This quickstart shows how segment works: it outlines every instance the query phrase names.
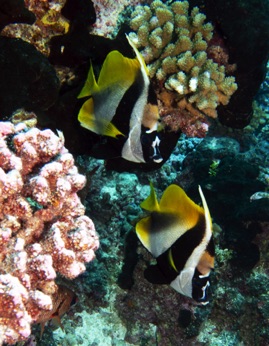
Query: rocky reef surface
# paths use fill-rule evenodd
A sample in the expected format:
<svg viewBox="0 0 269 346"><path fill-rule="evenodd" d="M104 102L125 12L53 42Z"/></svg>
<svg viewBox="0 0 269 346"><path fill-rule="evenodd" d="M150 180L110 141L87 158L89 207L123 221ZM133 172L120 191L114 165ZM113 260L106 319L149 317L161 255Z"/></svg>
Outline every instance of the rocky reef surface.
<svg viewBox="0 0 269 346"><path fill-rule="evenodd" d="M246 130L231 130L217 125L206 139L189 139L184 136L181 137L175 150L167 162L159 171L147 173L135 172L134 173L107 171L103 161L83 156L78 157L77 162L88 171L88 188L85 200L87 211L94 221L100 237L100 248L97 253L97 260L88 265L88 271L78 278L72 286L78 294L80 300L63 318L64 331L47 327L39 345L51 344L72 345L239 345L268 345L268 259L269 197L255 198L256 192L266 192L268 188L268 138L264 130L251 134ZM149 181L153 182L159 194L171 183L177 183L184 187L193 200L199 201L197 186L201 184L214 221L214 236L216 244L216 267L212 276L210 305L201 306L189 299L178 294L167 286L152 285L145 280L142 272L153 259L139 242L134 231L134 225L142 214L139 204L149 194Z"/></svg>
<svg viewBox="0 0 269 346"><path fill-rule="evenodd" d="M51 345L72 346L144 346L218 345L265 346L269 344L268 328L269 314L268 284L269 214L269 102L268 44L268 23L264 19L268 9L266 1L255 7L256 1L237 1L230 20L231 10L228 2L215 1L216 6L210 6L211 0L189 1L191 7L198 6L226 39L232 62L237 64L235 78L239 88L231 98L231 104L218 106L218 119L210 118L210 126L205 138L189 138L182 133L170 157L157 171L145 172L138 167L120 172L108 169L107 162L89 156L89 149L97 139L79 126L77 119L78 104L77 97L88 71L90 59L99 66L110 49L118 49L126 55L130 54L125 41L126 19L135 5L150 5L151 1L120 1L122 12L120 17L115 1L79 0L57 1L15 0L8 2L0 0L1 47L0 106L2 120L7 120L20 107L37 114L38 127L63 130L66 148L73 154L80 173L87 175L87 185L78 194L94 224L100 241L95 260L87 265L87 270L73 281L58 277L55 283L67 285L78 297L77 301L61 318L62 329L48 322L41 337L39 325L32 325L32 336L25 342L19 342L17 346ZM143 214L140 204L149 194L149 182L152 182L159 196L172 183L180 184L195 202L199 203L198 185L202 186L213 219L216 248L216 265L211 277L211 296L209 305L202 306L172 290L169 286L149 284L143 276L144 269L154 260L137 239L134 227ZM113 18L101 15L109 5L113 10ZM185 121L186 133L192 134L190 123ZM239 30L238 23L244 23L244 30ZM257 30L252 30L255 21Z"/></svg>

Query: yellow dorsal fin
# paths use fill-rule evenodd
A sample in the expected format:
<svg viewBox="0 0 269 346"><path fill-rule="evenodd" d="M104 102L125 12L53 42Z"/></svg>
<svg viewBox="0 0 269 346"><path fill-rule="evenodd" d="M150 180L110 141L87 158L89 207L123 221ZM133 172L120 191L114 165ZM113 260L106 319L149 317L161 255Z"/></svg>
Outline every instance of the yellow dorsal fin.
<svg viewBox="0 0 269 346"><path fill-rule="evenodd" d="M118 51L114 50L109 53L106 58L103 64L98 78L98 83L96 80L92 64L91 64L87 78L85 83L78 97L81 98L93 95L102 90L113 87L115 85L119 85L123 88L127 90L134 81L136 77L137 73L140 68L140 62L136 59L132 59L125 57Z"/></svg>
<svg viewBox="0 0 269 346"><path fill-rule="evenodd" d="M85 97L90 96L95 92L98 90L98 85L97 85L94 73L92 64L91 64L87 78L85 83L79 95L78 94L78 98L82 98Z"/></svg>
<svg viewBox="0 0 269 346"><path fill-rule="evenodd" d="M78 114L78 119L82 126L98 134L114 137L114 138L119 135L123 135L113 124L113 118L120 102L125 93L134 82L140 70L140 64L137 58L133 59L127 58L117 51L112 51L107 56L104 62L97 81L95 77L92 64L90 68L87 79L78 97L79 98L92 96L89 100L85 101Z"/></svg>
<svg viewBox="0 0 269 346"><path fill-rule="evenodd" d="M176 185L172 184L165 190L163 195L160 201L160 211L166 213L171 213L176 214L178 218L181 222L181 228L186 230L190 229L195 226L198 221L200 215L205 213L204 212L203 208L193 202L186 194L184 190L180 187Z"/></svg>
<svg viewBox="0 0 269 346"><path fill-rule="evenodd" d="M152 182L150 182L150 195L140 204L141 208L152 212L153 211L159 211L160 209L156 194L156 193L153 186Z"/></svg>
<svg viewBox="0 0 269 346"><path fill-rule="evenodd" d="M165 190L159 204L157 200L156 194L151 183L151 191L149 196L145 201L141 203L141 207L149 211L154 212L148 217L144 218L137 223L136 230L138 236L142 243L152 254L156 258L169 249L183 234L196 226L200 220L208 216L209 218L209 213L204 199L201 195L205 210L201 207L193 202L186 194L183 189L176 185L171 185ZM171 266L175 270L177 270L171 251L168 255L168 260ZM210 237L210 229L205 233Z"/></svg>
<svg viewBox="0 0 269 346"><path fill-rule="evenodd" d="M137 59L131 59L123 56L120 52L116 51L111 51L107 56L103 64L98 80L98 87L102 90L109 88L115 85L119 85L121 88L128 89L134 81L140 68L140 65Z"/></svg>

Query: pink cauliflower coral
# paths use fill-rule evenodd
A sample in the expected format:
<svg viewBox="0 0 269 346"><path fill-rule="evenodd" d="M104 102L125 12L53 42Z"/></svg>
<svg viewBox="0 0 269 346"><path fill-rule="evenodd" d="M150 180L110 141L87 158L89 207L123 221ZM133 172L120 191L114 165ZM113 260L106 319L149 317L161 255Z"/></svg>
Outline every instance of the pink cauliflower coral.
<svg viewBox="0 0 269 346"><path fill-rule="evenodd" d="M85 270L85 263L92 260L99 245L99 241L92 221L84 214L85 210L77 194L78 190L82 189L85 184L85 177L78 173L73 157L64 146L64 139L62 135L57 136L50 130L41 131L36 128L29 129L22 123L15 125L9 122L0 122L0 344L4 343L13 344L17 341L26 339L31 334L31 326L43 312L52 309L51 297L57 290L55 279L58 273L68 278L73 279Z"/></svg>

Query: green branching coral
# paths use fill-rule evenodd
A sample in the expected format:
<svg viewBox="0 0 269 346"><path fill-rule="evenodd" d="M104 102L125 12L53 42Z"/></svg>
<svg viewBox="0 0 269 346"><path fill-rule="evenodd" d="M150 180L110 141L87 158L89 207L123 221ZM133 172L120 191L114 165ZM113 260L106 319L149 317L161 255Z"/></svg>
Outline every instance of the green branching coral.
<svg viewBox="0 0 269 346"><path fill-rule="evenodd" d="M207 50L209 42L213 35L213 27L211 23L205 23L206 16L199 12L198 8L194 6L189 15L189 5L188 1L174 1L170 6L159 0L154 0L150 6L137 6L131 15L130 26L135 32L131 33L130 36L133 41L141 51L149 70L150 77L155 77L160 81L165 82L165 88L169 90L176 91L184 101L180 104L189 110L194 108L211 117L217 117L216 108L219 104L226 105L229 101L230 97L237 88L234 77L225 75L225 66L217 64L213 60L208 58Z"/></svg>

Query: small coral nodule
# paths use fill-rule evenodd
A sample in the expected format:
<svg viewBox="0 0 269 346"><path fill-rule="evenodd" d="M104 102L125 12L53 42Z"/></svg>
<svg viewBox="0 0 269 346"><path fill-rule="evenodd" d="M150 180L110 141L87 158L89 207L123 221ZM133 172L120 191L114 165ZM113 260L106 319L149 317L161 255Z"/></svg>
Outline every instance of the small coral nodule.
<svg viewBox="0 0 269 346"><path fill-rule="evenodd" d="M211 23L206 23L206 17L196 6L190 11L188 1L174 1L170 5L158 0L154 0L150 6L137 6L132 13L129 25L135 32L130 33L130 37L141 52L148 67L149 73L151 78L155 78L161 83L163 83L166 89L176 93L175 99L181 100L185 97L185 102L180 102L180 106L190 104L187 110L194 109L195 111L194 117L197 111L204 115L215 118L217 117L217 113L216 109L219 104L227 105L231 96L237 89L237 85L234 77L226 75L229 66L226 55L224 62L214 61L211 57L213 56L212 49L208 53L213 35L214 29Z"/></svg>
<svg viewBox="0 0 269 346"><path fill-rule="evenodd" d="M85 186L85 177L79 174L74 162L73 157L64 146L64 139L62 135L57 136L50 130L40 130L34 127L30 129L23 123L0 122L0 311L0 343L13 344L18 341L27 339L31 332L31 324L38 320L41 314L52 309L52 296L57 290L57 286L54 280L58 273L72 280L85 270L85 263L94 259L96 250L99 246L99 240L93 223L90 218L84 215L85 210L76 192Z"/></svg>

